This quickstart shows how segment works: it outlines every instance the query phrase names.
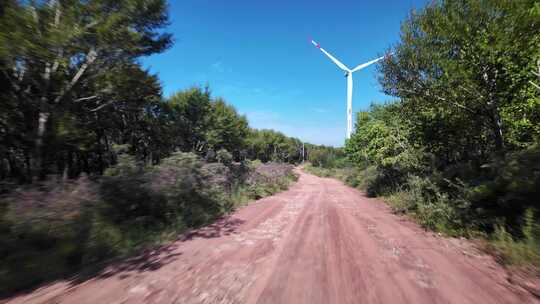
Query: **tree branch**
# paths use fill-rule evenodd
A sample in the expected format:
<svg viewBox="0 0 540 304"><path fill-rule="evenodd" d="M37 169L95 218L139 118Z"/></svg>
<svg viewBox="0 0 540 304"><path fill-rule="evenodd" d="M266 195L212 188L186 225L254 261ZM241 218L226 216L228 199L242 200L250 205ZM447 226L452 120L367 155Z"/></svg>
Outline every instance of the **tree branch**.
<svg viewBox="0 0 540 304"><path fill-rule="evenodd" d="M110 101L95 108L90 110L92 112L98 111L99 110L105 107L106 106L113 104L115 101L113 100L111 101Z"/></svg>
<svg viewBox="0 0 540 304"><path fill-rule="evenodd" d="M31 5L30 8L31 13L34 20L37 31L37 33L40 35L38 36L42 36L42 34L39 25L39 16L37 15L37 11L34 5Z"/></svg>
<svg viewBox="0 0 540 304"><path fill-rule="evenodd" d="M79 102L86 101L98 98L98 96L97 95L93 95L93 96L84 97L80 98L74 100L74 102Z"/></svg>
<svg viewBox="0 0 540 304"><path fill-rule="evenodd" d="M79 69L65 89L55 98L54 102L57 103L76 85L80 78L85 72L90 65L95 61L97 57L97 53L94 47L89 52L86 57L86 61Z"/></svg>
<svg viewBox="0 0 540 304"><path fill-rule="evenodd" d="M457 107L465 110L473 114L476 114L476 110L475 112L474 110L456 102L452 101L449 100L440 96L437 96L430 93L429 90L425 89L423 90L426 97L438 99L438 100L452 104ZM404 91L413 94L418 94L418 93L412 90L405 89L401 89Z"/></svg>
<svg viewBox="0 0 540 304"><path fill-rule="evenodd" d="M61 6L60 2L54 1L52 4L56 6L55 13L54 26L56 30L58 30L61 14ZM57 55L55 60L52 66L52 73L54 73L58 70L60 59L63 55L63 48L58 46L57 51Z"/></svg>

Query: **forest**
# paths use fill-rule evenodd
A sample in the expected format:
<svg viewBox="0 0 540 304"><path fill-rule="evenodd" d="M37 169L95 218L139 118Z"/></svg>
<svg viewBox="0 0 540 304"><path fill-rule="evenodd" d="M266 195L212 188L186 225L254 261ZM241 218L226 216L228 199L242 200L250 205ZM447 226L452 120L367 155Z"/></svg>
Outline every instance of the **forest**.
<svg viewBox="0 0 540 304"><path fill-rule="evenodd" d="M60 175L73 179L81 174L99 174L116 161L115 145L127 145L128 152L142 162L156 164L175 151L192 151L204 157L210 157L223 148L234 155L235 160L246 159L276 160L290 162L301 161L302 142L270 130L254 130L249 128L247 120L221 98L213 98L209 88L193 87L164 98L158 77L151 74L140 65L139 58L167 50L172 45L172 37L160 30L168 23L166 3L162 1L93 1L81 3L77 1L55 1L33 6L14 1L2 3L0 26L2 32L0 46L1 117L0 122L0 180L22 183L45 179L49 175Z"/></svg>
<svg viewBox="0 0 540 304"><path fill-rule="evenodd" d="M391 48L395 55L387 57L379 67L379 81L385 93L395 97L394 101L373 104L368 110L357 113L355 132L342 149L321 150L307 170L320 175L338 176L351 185L365 190L370 196L383 196L396 212L410 215L426 228L454 236L480 237L489 241L485 248L493 253L505 264L528 268L537 274L540 263L540 67L540 4L536 1L441 1L429 5L421 11L413 12L402 25L399 42Z"/></svg>

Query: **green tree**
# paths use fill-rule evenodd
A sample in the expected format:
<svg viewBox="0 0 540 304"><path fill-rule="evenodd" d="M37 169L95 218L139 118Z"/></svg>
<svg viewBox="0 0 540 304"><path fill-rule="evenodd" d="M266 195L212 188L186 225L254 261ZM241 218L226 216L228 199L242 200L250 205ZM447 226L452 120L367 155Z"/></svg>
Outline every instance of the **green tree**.
<svg viewBox="0 0 540 304"><path fill-rule="evenodd" d="M0 22L0 39L2 43L0 50L0 57L2 77L9 86L9 96L23 111L27 140L32 142L32 153L26 152L33 171L45 175L44 153L56 114L63 112L65 107L69 108L92 101L98 105L88 111L96 112L117 101L108 97L112 87L95 85L94 81L116 71L120 66L134 62L138 57L148 55L165 50L171 43L170 35L159 31L167 22L166 2L162 0L128 0L118 1L96 0L89 1L61 0L24 2L10 1L2 4L2 18Z"/></svg>
<svg viewBox="0 0 540 304"><path fill-rule="evenodd" d="M175 142L175 148L185 152L194 151L202 153L207 149L206 134L208 128L211 109L211 99L209 89L203 90L197 87L194 87L187 90L178 92L171 96L168 101L171 109L171 119Z"/></svg>
<svg viewBox="0 0 540 304"><path fill-rule="evenodd" d="M368 112L358 112L355 131L351 137L346 143L345 150L348 156L357 164L361 166L368 163L380 166L394 166L403 165L409 161L410 153L414 148L409 139L411 136L408 122L401 117L401 112L402 104L398 102L381 105L373 104Z"/></svg>
<svg viewBox="0 0 540 304"><path fill-rule="evenodd" d="M249 133L246 143L247 147L247 156L251 159L258 159L264 162L272 161L296 163L302 160L302 142L298 139L285 136L283 133L272 130L264 129L260 130L252 129Z"/></svg>
<svg viewBox="0 0 540 304"><path fill-rule="evenodd" d="M209 127L206 136L209 148L215 151L223 149L238 154L244 147L249 128L246 117L238 114L233 106L229 105L222 99L218 98L212 102L209 117Z"/></svg>
<svg viewBox="0 0 540 304"><path fill-rule="evenodd" d="M535 77L531 72L540 54L540 29L539 6L536 1L461 1L436 1L418 13L412 13L410 17L402 26L401 41L395 46L395 54L383 62L381 82L386 93L398 97L403 101L404 111L415 123L415 131L419 133L418 139L448 162L470 158L484 159L493 151L500 154L509 149L530 145L537 134L539 103L531 96L538 96L529 83Z"/></svg>

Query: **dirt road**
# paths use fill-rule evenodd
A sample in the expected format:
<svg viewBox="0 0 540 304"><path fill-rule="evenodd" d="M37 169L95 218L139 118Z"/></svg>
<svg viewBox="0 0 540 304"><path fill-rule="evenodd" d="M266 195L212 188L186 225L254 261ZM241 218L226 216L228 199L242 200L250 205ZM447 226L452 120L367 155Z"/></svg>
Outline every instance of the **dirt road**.
<svg viewBox="0 0 540 304"><path fill-rule="evenodd" d="M59 282L12 299L10 303L293 303L510 303L537 303L530 295L507 282L505 272L488 256L480 254L466 241L436 237L401 217L392 214L382 202L369 198L335 180L316 177L305 173L300 173L300 179L290 190L255 202L209 227L199 230L168 246L111 268L101 275L83 282Z"/></svg>

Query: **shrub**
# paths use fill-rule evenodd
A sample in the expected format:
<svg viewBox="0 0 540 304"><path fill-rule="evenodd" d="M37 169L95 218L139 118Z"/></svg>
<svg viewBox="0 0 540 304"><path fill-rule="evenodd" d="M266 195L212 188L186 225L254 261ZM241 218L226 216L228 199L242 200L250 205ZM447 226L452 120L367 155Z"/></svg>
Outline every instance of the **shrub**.
<svg viewBox="0 0 540 304"><path fill-rule="evenodd" d="M478 212L477 217L485 219L482 224L485 230L490 232L502 221L507 231L516 237L521 238L526 210L531 209L535 212L539 212L540 184L540 147L536 146L517 152L511 153L504 157L482 166L481 176L475 180L471 180L468 198L472 203L472 207Z"/></svg>
<svg viewBox="0 0 540 304"><path fill-rule="evenodd" d="M493 250L503 263L526 267L540 267L540 225L536 222L534 213L532 209L527 209L524 215L523 220L524 224L521 232L523 236L522 238L517 238L511 234L506 230L505 225L499 224L496 228L495 232L492 237L492 242L488 245L488 249Z"/></svg>
<svg viewBox="0 0 540 304"><path fill-rule="evenodd" d="M312 149L309 153L308 159L312 165L316 167L331 168L340 167L344 165L347 161L345 158L341 149L337 148L320 146Z"/></svg>
<svg viewBox="0 0 540 304"><path fill-rule="evenodd" d="M89 259L88 242L93 232L91 224L93 213L89 211L96 207L97 199L97 188L94 182L84 177L75 181L65 182L49 181L37 185L21 187L14 190L8 195L3 196L0 200L4 210L0 215L0 294L24 288L50 278L56 278L70 273L79 269L83 262ZM108 238L99 252L109 252L112 239Z"/></svg>
<svg viewBox="0 0 540 304"><path fill-rule="evenodd" d="M244 183L235 185L231 194L231 198L236 204L241 205L253 199L259 199L264 197L286 189L288 188L290 184L297 180L297 175L293 173L293 166L291 165L274 163L269 163L265 164L257 164L256 169L250 171Z"/></svg>
<svg viewBox="0 0 540 304"><path fill-rule="evenodd" d="M217 152L216 157L218 161L219 162L227 166L231 165L232 161L233 161L233 157L231 153L224 149L221 149Z"/></svg>
<svg viewBox="0 0 540 304"><path fill-rule="evenodd" d="M468 230L473 228L471 223L467 223L467 218L469 206L469 202L457 196L452 197L429 178L411 175L399 193L394 195L391 199L399 212L412 213L418 220L421 225L429 229L446 233L452 235L463 234ZM399 201L398 205L394 202Z"/></svg>
<svg viewBox="0 0 540 304"><path fill-rule="evenodd" d="M72 182L50 181L17 189L0 198L0 294L14 291L89 268L96 270L105 265L104 260L134 253L140 249L162 241L187 229L204 225L230 211L236 206L252 199L263 197L284 189L294 180L293 166L273 163L263 164L251 163L257 167L231 163L229 167L219 163L208 164L195 154L178 152L165 159L158 166L146 167L136 161L134 157L124 154L119 156L117 165L108 169L99 182L84 177Z"/></svg>

